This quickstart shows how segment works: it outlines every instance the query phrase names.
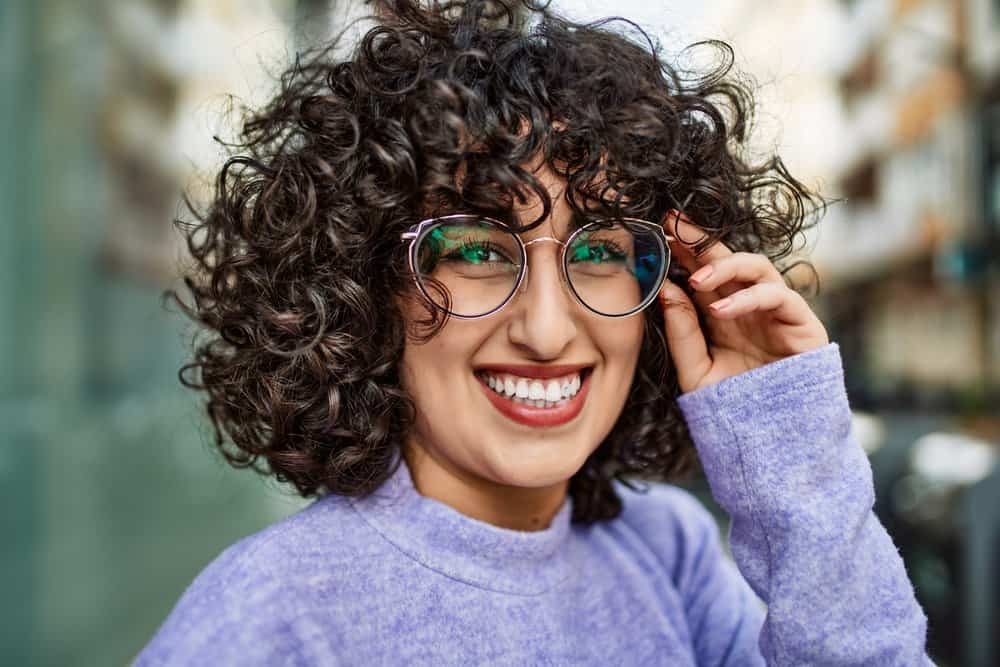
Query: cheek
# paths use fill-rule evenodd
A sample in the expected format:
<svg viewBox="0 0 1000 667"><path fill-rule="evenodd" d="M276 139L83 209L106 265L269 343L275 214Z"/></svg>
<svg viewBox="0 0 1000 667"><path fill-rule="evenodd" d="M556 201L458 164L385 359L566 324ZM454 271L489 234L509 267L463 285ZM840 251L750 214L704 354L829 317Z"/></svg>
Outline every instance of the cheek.
<svg viewBox="0 0 1000 667"><path fill-rule="evenodd" d="M447 404L454 401L454 396L464 394L474 379L471 370L472 362L481 342L488 333L481 324L449 320L431 340L423 342L406 341L400 367L400 372L403 389L409 393L417 405L430 412L439 404Z"/></svg>
<svg viewBox="0 0 1000 667"><path fill-rule="evenodd" d="M595 339L603 357L609 368L618 371L629 373L633 370L641 349L644 332L644 321L640 315L618 322L610 323L595 333Z"/></svg>
<svg viewBox="0 0 1000 667"><path fill-rule="evenodd" d="M600 387L601 396L599 400L610 408L615 407L607 415L612 423L626 403L635 373L641 349L644 332L644 324L641 317L633 317L627 321L612 323L621 326L607 327L596 341L602 355L604 368L604 380Z"/></svg>
<svg viewBox="0 0 1000 667"><path fill-rule="evenodd" d="M409 395L416 409L416 421L414 425L417 433L423 439L430 437L435 430L433 426L439 422L449 399L450 393L456 383L448 378L449 368L445 360L450 356L435 339L423 344L407 343L400 366L400 377L403 390Z"/></svg>
<svg viewBox="0 0 1000 667"><path fill-rule="evenodd" d="M420 344L407 343L401 363L401 376L403 387L418 403L439 393L445 381L444 377L447 373L450 359L454 359L454 351L450 351L436 339Z"/></svg>

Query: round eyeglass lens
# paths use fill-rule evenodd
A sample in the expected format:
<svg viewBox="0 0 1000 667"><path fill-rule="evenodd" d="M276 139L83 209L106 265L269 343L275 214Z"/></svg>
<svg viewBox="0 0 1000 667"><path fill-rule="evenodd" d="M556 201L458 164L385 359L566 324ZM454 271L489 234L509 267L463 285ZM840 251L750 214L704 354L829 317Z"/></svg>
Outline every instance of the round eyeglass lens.
<svg viewBox="0 0 1000 667"><path fill-rule="evenodd" d="M488 314L503 305L512 295L524 265L523 249L513 233L489 221L473 216L452 216L426 228L418 239L415 248L414 264L421 289L435 305L458 316L473 317Z"/></svg>
<svg viewBox="0 0 1000 667"><path fill-rule="evenodd" d="M669 261L669 249L664 242L660 230L648 225L619 220L591 223L583 227L572 239L566 250L566 271L571 287L580 299L593 311L608 316L623 316L634 312L651 302L662 283Z"/></svg>

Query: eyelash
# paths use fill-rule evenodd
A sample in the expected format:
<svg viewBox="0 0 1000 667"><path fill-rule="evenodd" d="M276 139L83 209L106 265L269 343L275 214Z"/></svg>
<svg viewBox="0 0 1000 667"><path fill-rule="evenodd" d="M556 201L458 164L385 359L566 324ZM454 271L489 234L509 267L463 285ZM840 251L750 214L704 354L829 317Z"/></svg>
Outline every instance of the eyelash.
<svg viewBox="0 0 1000 667"><path fill-rule="evenodd" d="M616 254L625 255L625 249L615 242L610 240L601 240L599 239L591 243L597 245L602 245L608 248L612 252Z"/></svg>
<svg viewBox="0 0 1000 667"><path fill-rule="evenodd" d="M512 261L506 255L505 249L498 245L488 241L482 241L468 238L462 240L460 246L445 256L445 258L452 258L461 256L461 251L476 248L495 252L509 261Z"/></svg>

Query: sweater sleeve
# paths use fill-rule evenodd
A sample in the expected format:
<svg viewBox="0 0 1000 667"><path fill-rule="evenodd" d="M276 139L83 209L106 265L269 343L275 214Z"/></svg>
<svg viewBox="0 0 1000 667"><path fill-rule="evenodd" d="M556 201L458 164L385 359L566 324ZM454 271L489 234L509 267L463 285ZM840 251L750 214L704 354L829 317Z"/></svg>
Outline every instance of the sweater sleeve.
<svg viewBox="0 0 1000 667"><path fill-rule="evenodd" d="M781 359L677 397L714 498L731 517L729 541L736 567L768 609L755 646L729 646L727 655L757 654L772 665L933 665L925 653L927 619L917 601L897 549L872 510L874 502L872 474L867 457L851 432L851 419L838 343L832 342L823 347ZM739 636L715 638L711 645L748 643L752 638L744 632ZM701 626L718 630L712 614L732 614L720 605Z"/></svg>

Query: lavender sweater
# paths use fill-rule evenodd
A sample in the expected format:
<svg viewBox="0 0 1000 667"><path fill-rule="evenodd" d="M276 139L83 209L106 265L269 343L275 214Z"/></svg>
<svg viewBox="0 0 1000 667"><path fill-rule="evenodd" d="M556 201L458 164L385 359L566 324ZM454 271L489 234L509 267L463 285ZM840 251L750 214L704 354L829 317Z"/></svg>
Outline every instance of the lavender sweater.
<svg viewBox="0 0 1000 667"><path fill-rule="evenodd" d="M708 512L690 493L669 484L651 483L647 494L616 484L625 506L617 519L585 527L572 524L569 497L546 530L522 533L475 520L416 492L405 461L375 494L361 500L330 496L230 546L199 574L134 664L139 665L700 665L925 665L926 622L895 546L873 513L873 485L867 457L850 432L850 414L838 344L783 359L678 397L714 496L732 518L729 540L736 568L721 547L717 526Z"/></svg>

